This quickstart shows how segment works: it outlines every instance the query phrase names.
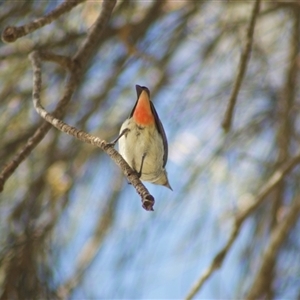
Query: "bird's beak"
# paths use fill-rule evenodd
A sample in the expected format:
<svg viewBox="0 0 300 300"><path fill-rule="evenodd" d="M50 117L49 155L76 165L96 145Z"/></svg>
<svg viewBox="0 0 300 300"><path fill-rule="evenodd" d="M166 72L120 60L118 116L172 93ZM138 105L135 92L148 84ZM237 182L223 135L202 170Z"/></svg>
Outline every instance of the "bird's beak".
<svg viewBox="0 0 300 300"><path fill-rule="evenodd" d="M138 99L143 91L143 88L141 86L137 85L136 86L137 97Z"/></svg>

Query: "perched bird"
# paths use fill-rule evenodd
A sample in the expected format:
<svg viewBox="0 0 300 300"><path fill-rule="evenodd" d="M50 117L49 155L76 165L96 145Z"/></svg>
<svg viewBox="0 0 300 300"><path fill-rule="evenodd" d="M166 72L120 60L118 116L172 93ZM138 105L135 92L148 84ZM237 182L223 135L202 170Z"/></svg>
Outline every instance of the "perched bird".
<svg viewBox="0 0 300 300"><path fill-rule="evenodd" d="M136 103L128 119L127 118L121 127L119 136L115 142L119 139L119 152L131 167L133 169L137 172L141 180L164 186L172 190L168 180L167 173L165 168L168 156L168 145L166 135L164 129L153 104L150 99L150 93L147 87L136 85L137 99Z"/></svg>

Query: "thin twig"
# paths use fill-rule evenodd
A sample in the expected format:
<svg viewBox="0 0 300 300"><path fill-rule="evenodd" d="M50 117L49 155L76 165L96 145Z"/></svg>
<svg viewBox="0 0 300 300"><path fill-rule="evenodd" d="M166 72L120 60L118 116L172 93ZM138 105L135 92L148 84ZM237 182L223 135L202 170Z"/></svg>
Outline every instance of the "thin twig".
<svg viewBox="0 0 300 300"><path fill-rule="evenodd" d="M115 4L116 4L116 0L104 0L102 6L102 10L93 27L86 39L75 55L72 63L68 62L68 58L65 58L64 66L71 67L72 69L65 85L64 92L62 97L53 113L53 115L59 118L63 117L67 105L81 80L89 61L92 57L93 52L97 51L99 42L100 42L102 37L105 32L104 29L109 19ZM32 137L29 138L27 142L22 148L4 168L0 174L0 192L2 192L6 181L39 143L45 136L52 127L49 123L44 123L36 130ZM47 59L47 55L42 54L43 59ZM54 61L54 56L52 55L52 61ZM57 55L56 63L59 60ZM51 60L49 56L49 60Z"/></svg>
<svg viewBox="0 0 300 300"><path fill-rule="evenodd" d="M234 110L236 103L238 95L243 79L246 72L248 63L250 56L253 40L254 31L257 17L259 13L260 5L261 0L256 0L253 8L249 25L247 32L246 43L245 47L241 55L239 66L237 74L231 94L227 108L222 125L222 126L225 131L229 131L231 128Z"/></svg>
<svg viewBox="0 0 300 300"><path fill-rule="evenodd" d="M61 131L73 136L79 140L92 145L96 146L100 148L109 155L114 162L119 166L128 180L135 188L138 193L141 197L142 204L144 209L152 211L153 207L155 201L153 197L142 183L139 178L137 173L132 169L118 152L114 149L112 144L100 139L74 127L70 126L46 111L42 106L40 102L40 96L42 84L41 67L41 58L38 52L36 51L30 54L30 59L32 63L34 73L33 88L33 103L36 110L45 120Z"/></svg>
<svg viewBox="0 0 300 300"><path fill-rule="evenodd" d="M210 265L203 273L191 289L185 299L189 300L193 298L199 291L208 278L213 274L213 272L220 268L225 258L238 235L241 227L246 218L261 204L269 193L273 191L284 178L290 172L300 163L300 151L295 157L291 159L284 165L276 171L274 173L260 190L254 199L254 201L242 212L238 215L236 219L229 238L226 244L219 252L214 258Z"/></svg>
<svg viewBox="0 0 300 300"><path fill-rule="evenodd" d="M79 4L86 0L67 0L61 4L49 13L42 17L34 21L19 27L13 26L9 26L4 29L2 33L2 38L3 42L9 43L14 42L19 38L24 36L52 22L57 19L63 14L69 11Z"/></svg>

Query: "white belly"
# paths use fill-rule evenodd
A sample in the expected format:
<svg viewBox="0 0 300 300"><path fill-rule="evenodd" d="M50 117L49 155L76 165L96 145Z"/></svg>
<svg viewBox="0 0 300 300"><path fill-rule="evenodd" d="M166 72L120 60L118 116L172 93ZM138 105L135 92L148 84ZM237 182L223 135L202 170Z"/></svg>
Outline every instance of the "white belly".
<svg viewBox="0 0 300 300"><path fill-rule="evenodd" d="M139 172L141 167L142 158L144 154L145 156L141 176L141 180L152 182L154 182L164 173L163 162L163 157L164 151L162 138L156 129L155 125L149 126L138 126L131 118L124 122L121 128L120 133L125 129L129 129L130 130L119 139L119 152L127 162L135 171Z"/></svg>

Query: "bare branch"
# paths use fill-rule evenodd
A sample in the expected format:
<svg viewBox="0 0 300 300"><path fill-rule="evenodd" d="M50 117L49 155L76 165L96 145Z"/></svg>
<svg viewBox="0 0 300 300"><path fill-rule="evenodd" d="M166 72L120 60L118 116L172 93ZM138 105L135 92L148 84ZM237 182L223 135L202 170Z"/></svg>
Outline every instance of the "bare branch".
<svg viewBox="0 0 300 300"><path fill-rule="evenodd" d="M76 60L71 63L68 58L59 57L58 55L50 54L44 54L43 58L48 60L62 63L62 66L67 68L71 67L72 69L65 85L64 93L55 110L52 114L60 119L64 115L66 107L84 74L88 62L92 57L93 52L95 52L103 34L105 25L107 24L115 4L117 0L104 0L101 13L95 22L93 29L91 30L82 46L79 49L76 55ZM45 136L52 126L47 123L43 123L36 131L32 137L30 137L25 145L4 168L0 174L0 192L2 191L5 183L17 168L21 162L25 160L32 151Z"/></svg>
<svg viewBox="0 0 300 300"><path fill-rule="evenodd" d="M100 148L109 155L114 162L119 166L128 180L135 188L138 193L141 197L142 203L144 209L152 211L153 207L155 201L153 196L149 193L145 186L141 182L136 172L132 169L118 152L114 149L112 144L100 139L74 127L70 126L46 111L41 105L40 100L40 95L42 83L41 72L41 58L36 50L30 56L31 61L33 66L34 73L33 94L33 103L36 110L44 119L58 129L86 143L96 146Z"/></svg>
<svg viewBox="0 0 300 300"><path fill-rule="evenodd" d="M63 67L66 71L70 71L71 72L74 66L73 60L69 57L61 55L58 55L50 52L40 51L39 53L42 60L54 62Z"/></svg>
<svg viewBox="0 0 300 300"><path fill-rule="evenodd" d="M257 17L259 13L260 5L260 0L256 0L253 9L249 25L247 32L246 43L244 50L241 55L239 67L233 88L231 94L227 108L222 125L222 126L225 131L229 131L231 128L234 110L236 103L238 95L243 79L246 72L248 63L250 56L253 40L254 31Z"/></svg>
<svg viewBox="0 0 300 300"><path fill-rule="evenodd" d="M241 227L246 218L263 202L267 195L275 189L278 185L286 176L290 172L300 163L300 152L295 157L291 159L274 173L260 190L254 199L254 201L242 212L237 216L229 238L225 246L219 252L214 258L210 265L203 273L191 289L186 298L188 300L192 299L199 291L208 278L213 274L213 272L220 268L225 258L238 235Z"/></svg>
<svg viewBox="0 0 300 300"><path fill-rule="evenodd" d="M9 26L4 29L2 33L2 38L3 42L10 43L15 42L19 38L24 36L52 22L57 19L63 14L69 11L79 4L86 0L66 0L52 11L44 16L34 21L19 27Z"/></svg>
<svg viewBox="0 0 300 300"><path fill-rule="evenodd" d="M31 152L36 146L44 137L51 127L48 123L42 124L28 140L26 144L14 157L9 163L5 165L5 166L0 174L0 192L2 192L4 185L6 181L13 173L20 164L20 163L26 159ZM73 67L73 61L68 57L62 56L47 52L41 52L41 56L44 60L56 62L66 69L70 71ZM60 100L60 101L54 113L56 115L63 116L63 108L66 104L66 99L69 99L65 97Z"/></svg>
<svg viewBox="0 0 300 300"><path fill-rule="evenodd" d="M299 216L300 210L300 196L295 197L289 211L286 216L276 227L270 238L270 240L263 254L262 259L262 263L259 270L249 291L245 299L259 299L264 290L264 287L267 285L268 279L266 275L268 271L272 266L280 247L288 235L289 232L294 225L297 221Z"/></svg>
<svg viewBox="0 0 300 300"><path fill-rule="evenodd" d="M97 19L93 25L90 33L88 39L85 40L82 45L78 52L74 55L73 59L77 62L82 66L86 66L90 60L98 50L101 40L99 37L103 35L105 26L110 17L117 0L104 0L103 3L100 16Z"/></svg>

